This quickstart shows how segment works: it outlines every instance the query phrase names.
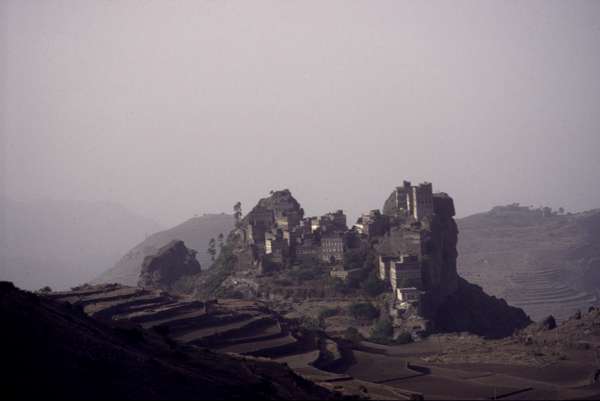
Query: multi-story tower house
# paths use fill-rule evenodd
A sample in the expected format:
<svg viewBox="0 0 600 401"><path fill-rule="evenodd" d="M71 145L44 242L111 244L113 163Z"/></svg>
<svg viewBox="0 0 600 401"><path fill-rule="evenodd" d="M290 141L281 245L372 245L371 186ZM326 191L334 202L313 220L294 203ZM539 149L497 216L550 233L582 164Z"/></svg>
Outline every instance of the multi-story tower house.
<svg viewBox="0 0 600 401"><path fill-rule="evenodd" d="M338 262L343 261L344 253L344 238L342 234L337 233L333 234L327 235L321 238L321 259L325 262L331 262L335 263Z"/></svg>
<svg viewBox="0 0 600 401"><path fill-rule="evenodd" d="M432 183L422 183L417 186L412 186L412 214L415 219L420 221L424 218L432 216L434 212L433 204L433 200Z"/></svg>
<svg viewBox="0 0 600 401"><path fill-rule="evenodd" d="M411 287L422 288L422 280L421 267L417 256L411 255L401 255L399 260L391 261L390 266L389 275L390 283L394 292L399 288Z"/></svg>
<svg viewBox="0 0 600 401"><path fill-rule="evenodd" d="M266 233L265 238L265 254L270 255L271 261L275 263L282 264L286 261L289 255L289 246L288 241L284 238L282 230L278 229L274 233L270 231Z"/></svg>
<svg viewBox="0 0 600 401"><path fill-rule="evenodd" d="M394 193L394 206L396 217L411 217L418 220L429 217L434 214L432 184L427 182L414 186L413 187L409 181L404 181L402 187L397 187Z"/></svg>
<svg viewBox="0 0 600 401"><path fill-rule="evenodd" d="M390 281L390 269L391 263L398 261L400 257L394 256L384 256L380 255L378 259L379 263L379 276L380 280L385 281Z"/></svg>

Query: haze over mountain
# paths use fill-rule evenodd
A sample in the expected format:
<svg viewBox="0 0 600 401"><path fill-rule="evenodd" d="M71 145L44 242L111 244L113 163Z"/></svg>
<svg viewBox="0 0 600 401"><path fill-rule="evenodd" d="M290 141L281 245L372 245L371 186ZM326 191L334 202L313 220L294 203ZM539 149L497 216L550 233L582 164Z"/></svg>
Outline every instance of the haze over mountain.
<svg viewBox="0 0 600 401"><path fill-rule="evenodd" d="M6 199L0 202L0 213L2 217L0 227L0 280L12 281L21 288L33 290L46 286L56 289L64 289L90 280L112 265L114 261L128 249L146 236L161 229L156 222L132 212L121 205L111 203L45 200L23 202Z"/></svg>
<svg viewBox="0 0 600 401"><path fill-rule="evenodd" d="M599 171L600 125L600 51L600 1L450 2L359 1L148 1L132 2L55 0L39 2L5 0L0 3L2 77L0 139L2 189L18 199L34 196L116 201L169 227L202 212L229 212L236 201L249 206L270 189L290 188L317 215L342 207L354 221L367 205L374 205L403 177L436 183L437 190L453 193L459 217L511 202L538 203L580 211L600 205Z"/></svg>
<svg viewBox="0 0 600 401"><path fill-rule="evenodd" d="M152 234L120 258L110 270L104 272L92 282L95 283L119 283L129 285L137 285L143 263L146 256L156 253L159 249L172 241L179 240L184 241L186 246L198 252L196 257L204 270L211 266L211 258L207 252L210 239L215 238L222 234L226 237L233 227L234 220L232 215L224 214L207 214L202 216L192 218L176 226L163 231Z"/></svg>

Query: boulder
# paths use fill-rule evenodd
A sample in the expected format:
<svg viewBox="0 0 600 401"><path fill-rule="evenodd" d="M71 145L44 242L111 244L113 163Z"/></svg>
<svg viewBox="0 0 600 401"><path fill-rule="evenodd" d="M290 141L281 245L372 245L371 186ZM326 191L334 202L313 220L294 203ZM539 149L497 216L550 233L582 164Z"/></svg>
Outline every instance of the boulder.
<svg viewBox="0 0 600 401"><path fill-rule="evenodd" d="M549 315L549 316L543 319L540 323L540 328L544 329L545 330L552 330L556 328L557 327L555 318L551 315Z"/></svg>
<svg viewBox="0 0 600 401"><path fill-rule="evenodd" d="M165 246L159 249L156 254L145 257L140 274L137 287L146 288L168 290L178 281L187 276L191 276L201 272L201 266L196 257L196 251L186 247L183 241L179 240L174 240Z"/></svg>

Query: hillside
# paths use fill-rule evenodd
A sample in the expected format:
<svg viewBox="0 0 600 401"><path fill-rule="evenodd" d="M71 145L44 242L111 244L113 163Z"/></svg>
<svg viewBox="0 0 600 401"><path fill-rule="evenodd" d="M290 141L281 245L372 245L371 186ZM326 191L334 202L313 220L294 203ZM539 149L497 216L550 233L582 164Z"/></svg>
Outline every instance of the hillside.
<svg viewBox="0 0 600 401"><path fill-rule="evenodd" d="M562 319L570 315L577 309L584 309L598 302L600 283L600 210L571 214L562 214L512 205L495 208L488 212L474 215L456 220L460 231L458 249L459 253L458 266L460 274L468 280L482 286L486 292L506 299L511 304L522 308L536 321L550 314Z"/></svg>
<svg viewBox="0 0 600 401"><path fill-rule="evenodd" d="M201 216L192 218L170 229L153 234L130 250L109 270L104 272L92 282L96 284L105 283L119 283L127 285L136 285L145 257L155 253L162 247L174 240L182 240L188 248L198 251L197 258L203 269L209 268L211 263L210 257L207 252L208 244L211 238L216 238L222 233L226 236L234 226L233 216L226 214L206 214Z"/></svg>
<svg viewBox="0 0 600 401"><path fill-rule="evenodd" d="M23 202L0 198L0 280L11 280L20 287L33 290L49 285L54 289L63 289L89 281L108 268L128 249L147 235L160 229L159 225L153 221L132 212L119 204L94 202L43 200Z"/></svg>
<svg viewBox="0 0 600 401"><path fill-rule="evenodd" d="M10 399L269 399L327 399L334 397L332 393L296 375L289 369L278 363L227 355L183 345L177 345L159 330L151 331L130 324L96 320L83 313L82 308L18 290L10 283L0 281L0 312L3 317L3 328L0 335L4 365L10 367L3 375L3 389Z"/></svg>

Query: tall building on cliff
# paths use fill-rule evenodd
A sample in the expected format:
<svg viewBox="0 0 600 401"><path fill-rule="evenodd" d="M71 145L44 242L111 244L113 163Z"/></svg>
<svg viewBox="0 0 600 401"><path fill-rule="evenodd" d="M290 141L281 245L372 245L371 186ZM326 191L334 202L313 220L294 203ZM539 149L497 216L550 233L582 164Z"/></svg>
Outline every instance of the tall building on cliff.
<svg viewBox="0 0 600 401"><path fill-rule="evenodd" d="M395 213L397 217L411 217L418 220L432 216L434 212L433 203L433 197L432 184L427 181L416 186L411 185L411 181L404 181L402 186L396 187L394 194L394 203Z"/></svg>

